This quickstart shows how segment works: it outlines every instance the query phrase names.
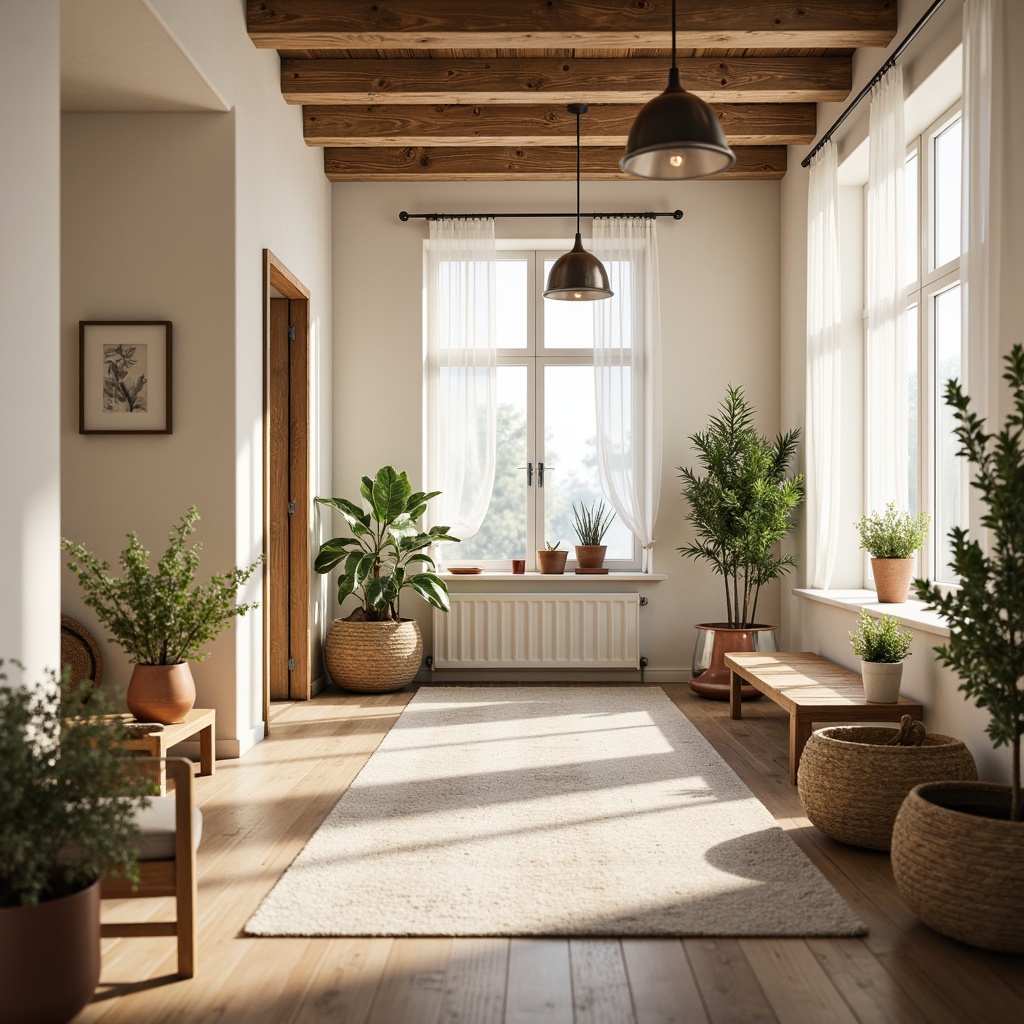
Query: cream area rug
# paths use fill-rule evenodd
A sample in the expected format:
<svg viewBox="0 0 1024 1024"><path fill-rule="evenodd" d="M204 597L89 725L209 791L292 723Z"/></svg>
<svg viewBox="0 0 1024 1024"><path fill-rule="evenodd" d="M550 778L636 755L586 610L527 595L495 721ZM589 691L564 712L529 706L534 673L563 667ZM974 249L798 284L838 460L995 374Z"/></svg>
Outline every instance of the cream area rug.
<svg viewBox="0 0 1024 1024"><path fill-rule="evenodd" d="M366 765L245 927L249 935L364 936L850 936L867 930L847 904L659 687L428 687L419 690Z"/></svg>

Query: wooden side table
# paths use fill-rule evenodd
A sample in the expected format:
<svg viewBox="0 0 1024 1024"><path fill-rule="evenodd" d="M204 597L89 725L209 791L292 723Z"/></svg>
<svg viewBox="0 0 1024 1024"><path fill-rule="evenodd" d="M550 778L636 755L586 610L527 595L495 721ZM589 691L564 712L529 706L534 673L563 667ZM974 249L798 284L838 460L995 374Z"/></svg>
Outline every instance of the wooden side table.
<svg viewBox="0 0 1024 1024"><path fill-rule="evenodd" d="M163 726L163 730L149 735L127 738L122 742L125 749L139 752L154 757L163 758L167 756L167 750L174 745L198 734L200 749L199 774L204 776L213 775L215 770L214 742L215 738L215 709L199 709L193 708L182 722ZM160 763L159 772L160 795L166 795L166 774L164 765ZM129 714L125 720L133 720Z"/></svg>

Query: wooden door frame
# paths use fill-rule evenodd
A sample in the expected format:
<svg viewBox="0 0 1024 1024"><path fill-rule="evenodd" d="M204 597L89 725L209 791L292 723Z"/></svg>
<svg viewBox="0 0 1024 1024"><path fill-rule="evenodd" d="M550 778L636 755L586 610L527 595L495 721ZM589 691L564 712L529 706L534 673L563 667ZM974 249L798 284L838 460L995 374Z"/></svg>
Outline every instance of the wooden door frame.
<svg viewBox="0 0 1024 1024"><path fill-rule="evenodd" d="M289 552L290 625L286 631L287 649L295 661L295 668L289 677L289 699L308 699L311 694L311 619L310 480L309 291L268 248L263 253L263 549L268 558L264 565L264 586L265 606L263 638L263 704L265 731L270 734L270 654L272 630L276 627L269 613L269 597L275 570L269 555L270 539L270 451L271 429L270 391L270 302L274 290L290 302L291 322L296 335L290 346L290 421L289 474L295 511L291 518Z"/></svg>

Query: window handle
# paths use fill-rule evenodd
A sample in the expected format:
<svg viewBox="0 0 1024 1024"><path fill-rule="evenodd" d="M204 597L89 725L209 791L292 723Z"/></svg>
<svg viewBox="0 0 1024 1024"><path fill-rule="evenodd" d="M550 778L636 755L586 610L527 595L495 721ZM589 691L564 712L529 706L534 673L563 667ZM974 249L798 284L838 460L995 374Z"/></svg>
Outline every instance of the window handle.
<svg viewBox="0 0 1024 1024"><path fill-rule="evenodd" d="M538 466L538 487L542 488L544 485L545 463L539 461ZM555 468L548 466L548 471L551 471Z"/></svg>
<svg viewBox="0 0 1024 1024"><path fill-rule="evenodd" d="M533 477L533 463L529 462L526 466L518 467L518 469L527 469L527 485L532 487ZM541 474L543 471L541 467Z"/></svg>

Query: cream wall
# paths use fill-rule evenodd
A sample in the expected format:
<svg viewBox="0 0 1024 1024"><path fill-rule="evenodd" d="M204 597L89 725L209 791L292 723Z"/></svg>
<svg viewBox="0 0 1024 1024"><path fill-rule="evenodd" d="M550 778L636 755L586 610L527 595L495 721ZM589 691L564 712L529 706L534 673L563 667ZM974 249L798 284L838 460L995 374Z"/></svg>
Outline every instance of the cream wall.
<svg viewBox="0 0 1024 1024"><path fill-rule="evenodd" d="M31 4L10 0L0 0L0 124L4 125L0 155L0 321L5 326L0 346L0 378L5 384L0 410L0 482L3 494L0 559L0 659L20 658L29 667L24 681L39 679L44 668L57 668L59 657L59 440L55 403L59 370L59 6L56 0L39 0Z"/></svg>
<svg viewBox="0 0 1024 1024"><path fill-rule="evenodd" d="M641 611L641 653L649 659L648 682L681 679L688 673L694 633L691 624L724 617L721 583L708 569L682 560L674 549L690 540L675 467L694 464L688 436L706 425L730 382L744 385L758 413L758 426L769 435L791 423L779 421L779 185L775 182L583 182L583 209L609 210L685 210L682 222L658 221L662 295L664 446L661 504L656 529L655 571L670 578L640 587L651 603ZM572 209L573 183L510 183L335 184L334 188L335 384L334 478L335 496L356 497L359 477L389 462L417 477L422 473L422 268L426 221L399 222L398 211L489 212ZM552 247L571 245L572 220L497 220L499 238L553 237ZM778 587L763 595L758 618L778 621ZM429 609L417 602L426 656L431 650L432 633Z"/></svg>

